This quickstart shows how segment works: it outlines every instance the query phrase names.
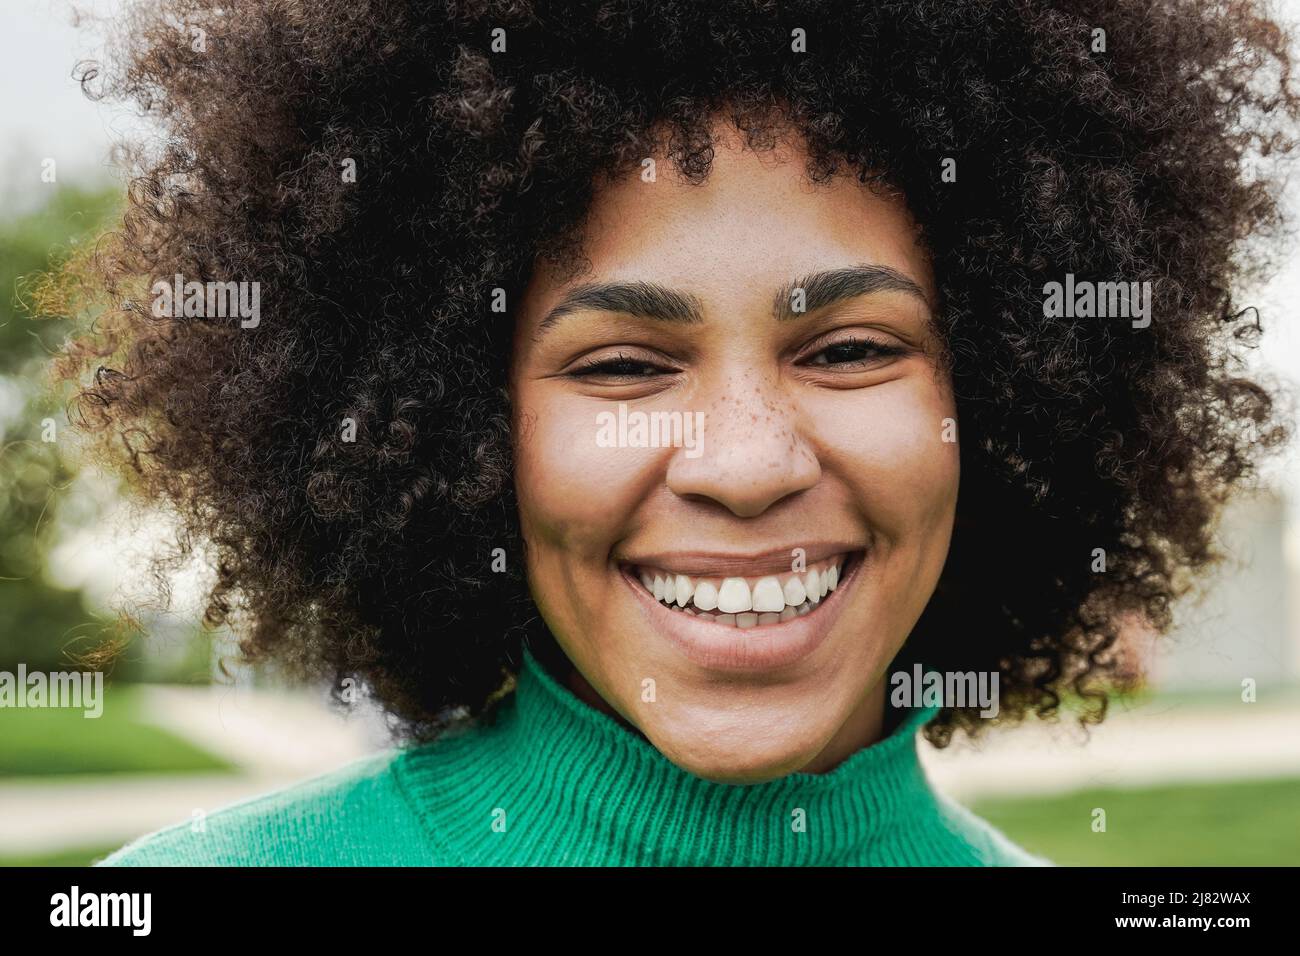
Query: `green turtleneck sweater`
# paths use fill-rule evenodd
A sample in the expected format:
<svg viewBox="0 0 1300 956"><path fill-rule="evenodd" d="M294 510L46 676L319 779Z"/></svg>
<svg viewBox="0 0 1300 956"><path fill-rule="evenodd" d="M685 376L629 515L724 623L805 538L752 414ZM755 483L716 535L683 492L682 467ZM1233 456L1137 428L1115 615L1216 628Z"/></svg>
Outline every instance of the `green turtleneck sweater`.
<svg viewBox="0 0 1300 956"><path fill-rule="evenodd" d="M936 709L913 710L892 734L822 774L797 773L753 786L709 782L677 767L642 737L573 695L526 647L516 689L500 706L495 720L468 724L428 744L393 749L355 761L340 770L211 812L200 828L188 821L140 838L106 858L101 865L470 866L522 865L631 866L863 865L868 866L983 865L1051 865L1014 845L997 830L932 789L918 760L916 734Z"/></svg>

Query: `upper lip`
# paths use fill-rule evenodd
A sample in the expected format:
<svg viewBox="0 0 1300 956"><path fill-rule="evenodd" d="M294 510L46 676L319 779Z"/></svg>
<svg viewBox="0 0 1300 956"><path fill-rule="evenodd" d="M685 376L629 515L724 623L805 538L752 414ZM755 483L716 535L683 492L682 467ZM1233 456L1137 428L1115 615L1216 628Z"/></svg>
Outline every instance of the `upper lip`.
<svg viewBox="0 0 1300 956"><path fill-rule="evenodd" d="M789 573L797 555L795 549L802 549L803 562L807 565L863 550L863 544L848 542L803 542L756 552L741 553L698 550L679 550L626 554L617 559L624 563L698 577L754 576Z"/></svg>

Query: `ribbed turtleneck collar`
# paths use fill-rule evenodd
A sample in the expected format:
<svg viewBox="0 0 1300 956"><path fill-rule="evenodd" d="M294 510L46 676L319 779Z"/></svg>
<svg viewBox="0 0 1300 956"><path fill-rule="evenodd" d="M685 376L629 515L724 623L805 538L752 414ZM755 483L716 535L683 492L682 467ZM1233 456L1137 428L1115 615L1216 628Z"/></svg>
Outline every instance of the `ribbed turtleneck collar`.
<svg viewBox="0 0 1300 956"><path fill-rule="evenodd" d="M678 767L642 737L563 687L526 646L514 694L501 703L495 718L406 753L400 773L409 796L434 840L465 865L888 865L920 862L915 846L943 836L942 816L917 755L916 733L938 708L912 710L888 737L855 753L826 774L795 773L759 784L735 785L710 782Z"/></svg>

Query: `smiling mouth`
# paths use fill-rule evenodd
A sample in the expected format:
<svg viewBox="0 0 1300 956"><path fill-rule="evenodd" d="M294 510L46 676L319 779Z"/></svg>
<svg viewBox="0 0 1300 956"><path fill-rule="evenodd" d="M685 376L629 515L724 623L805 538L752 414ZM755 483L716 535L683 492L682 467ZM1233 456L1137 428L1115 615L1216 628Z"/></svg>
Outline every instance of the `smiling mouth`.
<svg viewBox="0 0 1300 956"><path fill-rule="evenodd" d="M625 572L632 581L666 609L704 621L740 629L760 628L779 624L817 612L842 582L848 579L861 559L860 551L815 562L802 571L756 577L699 578L649 566L624 565Z"/></svg>

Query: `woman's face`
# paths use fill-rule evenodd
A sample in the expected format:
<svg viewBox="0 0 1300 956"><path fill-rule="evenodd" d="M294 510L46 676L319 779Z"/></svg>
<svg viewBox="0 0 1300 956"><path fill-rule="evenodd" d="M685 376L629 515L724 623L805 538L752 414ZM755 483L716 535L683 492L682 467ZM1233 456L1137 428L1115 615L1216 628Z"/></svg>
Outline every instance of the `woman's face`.
<svg viewBox="0 0 1300 956"><path fill-rule="evenodd" d="M712 172L702 185L689 185L660 157L654 180L635 174L597 193L583 239L591 270L571 280L539 268L525 292L517 317L511 387L515 411L516 483L531 591L551 631L576 668L569 685L590 703L631 725L676 764L704 778L731 783L756 782L796 771L823 772L881 736L888 669L936 586L948 550L960 478L953 397L930 325L935 281L904 203L875 195L850 176L817 186L807 180L798 146L762 154L743 149L733 132L719 126Z"/></svg>

